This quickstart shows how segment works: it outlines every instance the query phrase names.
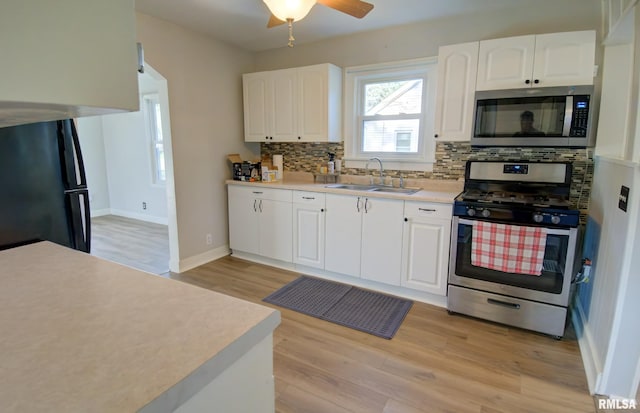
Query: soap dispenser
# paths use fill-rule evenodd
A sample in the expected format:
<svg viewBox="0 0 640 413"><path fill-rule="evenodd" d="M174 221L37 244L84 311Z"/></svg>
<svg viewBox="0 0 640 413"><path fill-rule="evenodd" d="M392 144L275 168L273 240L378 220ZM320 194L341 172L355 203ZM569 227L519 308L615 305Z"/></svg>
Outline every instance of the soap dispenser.
<svg viewBox="0 0 640 413"><path fill-rule="evenodd" d="M329 157L329 159L327 171L330 175L331 174L335 173L335 153L328 153Z"/></svg>

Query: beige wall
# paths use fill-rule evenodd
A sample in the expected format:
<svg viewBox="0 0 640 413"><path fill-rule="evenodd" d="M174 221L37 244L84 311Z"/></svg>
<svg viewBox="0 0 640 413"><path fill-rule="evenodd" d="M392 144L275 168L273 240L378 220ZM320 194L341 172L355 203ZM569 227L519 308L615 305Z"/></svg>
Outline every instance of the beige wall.
<svg viewBox="0 0 640 413"><path fill-rule="evenodd" d="M255 144L246 146L243 140L242 87L241 74L253 70L253 59L251 54L205 36L147 15L137 14L137 35L145 50L145 60L167 80L169 93L178 231L180 261L199 255L228 244L227 201L224 180L232 176L226 158L227 153L239 153L248 158L259 155L259 147ZM207 232L213 235L213 245L208 246L205 241Z"/></svg>
<svg viewBox="0 0 640 413"><path fill-rule="evenodd" d="M328 62L343 67L423 57L437 56L439 46L449 44L519 35L595 29L600 30L600 2L596 0L562 0L553 5L553 9L545 9L532 0L529 9L518 8L517 12L507 8L499 12L479 13L465 17L457 17L407 25L389 29L361 33L308 44L300 44L291 49L287 47L256 53L256 70L269 70Z"/></svg>

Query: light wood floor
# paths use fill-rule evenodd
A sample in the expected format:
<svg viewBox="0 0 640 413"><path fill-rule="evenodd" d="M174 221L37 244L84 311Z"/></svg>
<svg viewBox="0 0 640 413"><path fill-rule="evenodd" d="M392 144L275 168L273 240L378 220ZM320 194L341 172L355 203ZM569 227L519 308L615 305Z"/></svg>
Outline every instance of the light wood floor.
<svg viewBox="0 0 640 413"><path fill-rule="evenodd" d="M595 412L594 400L589 395L581 358L576 339L570 336L560 341L538 334L461 316L452 316L444 309L416 302L394 338L387 340L281 308L282 320L274 335L274 372L276 383L276 408L278 412L314 412L331 413L354 412L415 413L511 413L515 412L548 413L576 413ZM265 305L261 299L296 278L298 274L229 257L225 257L182 274L170 274L171 278Z"/></svg>
<svg viewBox="0 0 640 413"><path fill-rule="evenodd" d="M92 241L91 250L92 255L155 274L167 276L169 271L169 246L167 226L113 215L92 217L91 222Z"/></svg>

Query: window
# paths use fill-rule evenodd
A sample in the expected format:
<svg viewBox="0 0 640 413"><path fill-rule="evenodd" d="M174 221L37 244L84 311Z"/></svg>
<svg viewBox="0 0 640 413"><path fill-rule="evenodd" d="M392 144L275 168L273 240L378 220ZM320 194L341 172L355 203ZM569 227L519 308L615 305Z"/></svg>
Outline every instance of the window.
<svg viewBox="0 0 640 413"><path fill-rule="evenodd" d="M377 65L347 68L346 73L345 126L345 150L348 167L363 167L366 160L376 156L385 161L385 167L390 169L431 170L435 157L435 142L433 136L433 127L437 62L432 58Z"/></svg>
<svg viewBox="0 0 640 413"><path fill-rule="evenodd" d="M151 158L152 176L152 183L162 185L166 182L166 173L164 151L164 144L162 130L161 108L157 94L143 95L143 105L145 116L147 133L149 137Z"/></svg>

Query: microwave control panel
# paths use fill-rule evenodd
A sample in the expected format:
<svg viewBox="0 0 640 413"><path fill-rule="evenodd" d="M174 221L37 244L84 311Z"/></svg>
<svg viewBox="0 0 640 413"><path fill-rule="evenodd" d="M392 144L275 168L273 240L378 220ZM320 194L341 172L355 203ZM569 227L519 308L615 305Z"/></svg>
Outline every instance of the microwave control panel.
<svg viewBox="0 0 640 413"><path fill-rule="evenodd" d="M590 96L586 95L578 95L574 96L573 113L572 121L571 125L570 136L575 137L587 137L587 129L589 113L589 109L590 101L589 103Z"/></svg>

